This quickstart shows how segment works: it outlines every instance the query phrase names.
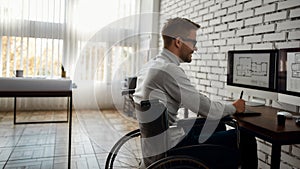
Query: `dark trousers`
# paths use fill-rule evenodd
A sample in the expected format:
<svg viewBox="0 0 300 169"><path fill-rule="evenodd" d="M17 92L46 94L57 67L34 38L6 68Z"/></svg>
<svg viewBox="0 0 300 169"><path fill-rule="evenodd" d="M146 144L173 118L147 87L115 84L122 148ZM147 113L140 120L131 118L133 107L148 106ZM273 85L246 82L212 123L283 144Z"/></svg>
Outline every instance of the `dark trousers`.
<svg viewBox="0 0 300 169"><path fill-rule="evenodd" d="M213 134L202 144L208 144L219 145L223 147L216 151L211 151L208 149L203 152L203 148L191 148L187 153L192 156L198 157L199 159L203 159L203 161L207 161L213 168L237 168L236 164L241 165L242 169L257 169L258 165L257 150L257 145L255 137L254 137L243 131L240 131L240 138L239 149L237 149L237 136L235 130L230 130L226 131L225 125L220 125ZM193 128L182 141L178 143L178 144L175 148L192 145L199 145L199 136L201 129Z"/></svg>

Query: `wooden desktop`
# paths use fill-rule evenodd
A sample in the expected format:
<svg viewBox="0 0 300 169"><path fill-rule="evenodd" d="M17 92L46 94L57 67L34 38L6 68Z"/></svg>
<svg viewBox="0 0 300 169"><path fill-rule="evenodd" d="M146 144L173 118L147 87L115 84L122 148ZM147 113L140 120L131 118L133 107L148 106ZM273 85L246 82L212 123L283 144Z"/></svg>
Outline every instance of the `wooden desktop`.
<svg viewBox="0 0 300 169"><path fill-rule="evenodd" d="M244 117L234 117L238 122L241 130L243 130L255 136L268 142L272 143L271 162L271 169L280 169L281 146L282 145L300 144L300 126L296 126L295 119L286 119L285 126L281 126L277 125L277 112L282 110L275 108L266 106L252 107L247 107L247 109L262 113L258 116Z"/></svg>

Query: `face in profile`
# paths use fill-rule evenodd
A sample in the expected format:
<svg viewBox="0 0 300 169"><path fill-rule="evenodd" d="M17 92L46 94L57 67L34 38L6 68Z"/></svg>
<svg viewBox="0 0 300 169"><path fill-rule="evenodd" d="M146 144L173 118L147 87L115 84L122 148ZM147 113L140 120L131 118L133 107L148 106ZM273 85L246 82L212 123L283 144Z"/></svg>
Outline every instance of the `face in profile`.
<svg viewBox="0 0 300 169"><path fill-rule="evenodd" d="M196 39L196 30L191 30L188 36L186 37L184 37L180 38L183 43L183 45L181 47L180 54L179 56L183 62L185 62L190 63L192 60L192 56L193 52L197 50L196 46L195 48L197 42Z"/></svg>

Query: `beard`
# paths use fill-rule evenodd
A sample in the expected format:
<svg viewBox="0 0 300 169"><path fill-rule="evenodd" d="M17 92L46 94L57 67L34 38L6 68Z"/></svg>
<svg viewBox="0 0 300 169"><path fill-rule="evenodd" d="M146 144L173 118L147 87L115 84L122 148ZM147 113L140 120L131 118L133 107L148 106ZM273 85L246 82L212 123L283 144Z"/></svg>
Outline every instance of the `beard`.
<svg viewBox="0 0 300 169"><path fill-rule="evenodd" d="M192 55L194 51L190 51L192 52L182 52L181 56L180 57L183 62L190 63L192 60Z"/></svg>
<svg viewBox="0 0 300 169"><path fill-rule="evenodd" d="M190 63L192 60L192 55L194 52L194 50L188 46L187 45L183 45L181 49L180 57L183 62Z"/></svg>

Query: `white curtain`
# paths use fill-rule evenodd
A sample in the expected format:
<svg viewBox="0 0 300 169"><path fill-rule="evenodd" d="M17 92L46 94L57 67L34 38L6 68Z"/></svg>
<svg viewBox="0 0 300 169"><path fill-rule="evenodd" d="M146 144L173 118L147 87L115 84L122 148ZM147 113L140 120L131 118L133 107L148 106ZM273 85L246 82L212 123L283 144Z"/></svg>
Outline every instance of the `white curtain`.
<svg viewBox="0 0 300 169"><path fill-rule="evenodd" d="M63 44L63 36L65 21L65 0L60 0L0 0L0 41L1 47L0 54L0 77L12 77L15 69L23 69L26 76L55 76L59 75L62 56Z"/></svg>
<svg viewBox="0 0 300 169"><path fill-rule="evenodd" d="M24 77L39 77L56 78L60 77L62 65L67 72L67 77L72 79L76 84L77 88L74 91L74 98L82 98L74 101L78 107L99 107L99 104L103 104L109 107L112 107L111 84L120 82L124 77L134 75L136 71L137 54L139 50L139 40L144 35L139 35L139 24L140 0L110 0L110 1L98 0L0 0L0 77L14 77L13 72L17 69L24 69ZM39 109L40 106L35 106L36 102L41 102L39 98L33 101L24 101L20 103L19 107L24 108ZM1 110L11 109L11 99L0 99ZM49 107L50 109L63 107L65 101L58 100ZM92 97L93 101L85 102Z"/></svg>

